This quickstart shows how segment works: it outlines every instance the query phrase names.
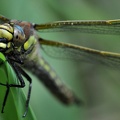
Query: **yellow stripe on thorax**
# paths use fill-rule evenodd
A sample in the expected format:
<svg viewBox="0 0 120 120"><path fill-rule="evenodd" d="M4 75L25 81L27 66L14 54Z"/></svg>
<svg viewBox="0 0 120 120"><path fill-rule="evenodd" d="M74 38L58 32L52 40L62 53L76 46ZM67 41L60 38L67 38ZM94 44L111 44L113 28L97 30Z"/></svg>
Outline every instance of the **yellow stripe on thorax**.
<svg viewBox="0 0 120 120"><path fill-rule="evenodd" d="M24 44L24 50L28 50L30 47L36 43L36 38L34 36L30 36L30 37Z"/></svg>

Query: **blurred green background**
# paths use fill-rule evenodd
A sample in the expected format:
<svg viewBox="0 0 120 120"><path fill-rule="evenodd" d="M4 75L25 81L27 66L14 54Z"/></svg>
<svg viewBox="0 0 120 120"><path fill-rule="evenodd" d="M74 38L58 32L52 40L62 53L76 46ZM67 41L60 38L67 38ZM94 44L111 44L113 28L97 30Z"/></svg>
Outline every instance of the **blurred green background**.
<svg viewBox="0 0 120 120"><path fill-rule="evenodd" d="M42 54L46 59L53 67L64 82L71 87L76 94L85 102L85 105L81 107L71 106L67 107L58 102L37 79L37 78L29 73L33 80L33 87L31 99L30 103L33 110L38 120L108 120L119 120L120 116L120 83L119 71L114 68L106 67L100 65L85 63L70 61L54 59L50 58L43 53ZM60 20L88 20L111 19L119 19L120 17L119 10L120 12L120 1L98 0L73 0L75 1L69 0L18 0L20 1L14 0L0 0L0 14L12 19L24 20L36 23L42 23ZM100 50L104 50L116 52L120 52L119 46L120 42L119 43L120 36L102 35L97 35L74 33L47 33L43 34L37 33L42 37L47 39L72 43L98 49Z"/></svg>

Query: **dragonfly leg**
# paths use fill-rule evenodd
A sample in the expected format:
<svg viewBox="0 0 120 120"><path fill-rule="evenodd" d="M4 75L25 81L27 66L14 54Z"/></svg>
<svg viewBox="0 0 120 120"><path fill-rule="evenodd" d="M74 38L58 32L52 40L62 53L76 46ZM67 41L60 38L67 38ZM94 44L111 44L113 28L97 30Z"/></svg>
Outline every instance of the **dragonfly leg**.
<svg viewBox="0 0 120 120"><path fill-rule="evenodd" d="M28 111L28 108L31 94L32 84L32 80L29 76L22 68L18 66L18 68L20 72L29 82L29 86L27 98L26 103L26 109L24 114L23 117L25 117Z"/></svg>
<svg viewBox="0 0 120 120"><path fill-rule="evenodd" d="M8 96L10 88L9 84L7 83L8 84L4 84L0 83L0 85L6 86L7 88L4 98L4 101L3 101L1 113L4 113L4 107L5 107Z"/></svg>
<svg viewBox="0 0 120 120"><path fill-rule="evenodd" d="M28 111L29 103L31 94L32 84L32 80L29 76L22 68L15 64L15 62L13 62L9 61L9 62L13 68L17 76L20 83L20 85L18 84L19 85L15 84L7 84L9 83L6 84L0 83L0 85L6 86L7 88L3 103L2 107L2 111L1 111L3 114L4 109L8 96L10 87L14 87L21 88L25 87L25 83L23 79L22 75L27 79L29 83L29 87L27 97L25 108L25 113L24 111L23 117L25 117Z"/></svg>
<svg viewBox="0 0 120 120"><path fill-rule="evenodd" d="M16 64L12 65L12 67L13 67L16 74L20 82L20 85L18 84L19 85L15 84L7 84L9 83L6 84L0 83L0 85L4 86L8 87L7 88L4 98L2 106L2 108L1 112L3 113L4 112L4 108L6 104L7 99L9 94L10 87L14 87L23 88L25 85L25 83L21 75L21 72L20 74L18 70L15 65Z"/></svg>
<svg viewBox="0 0 120 120"><path fill-rule="evenodd" d="M27 79L29 83L29 87L27 97L25 108L26 109L24 115L23 113L23 117L25 117L28 111L28 108L31 94L32 84L32 80L26 72L20 67L14 63L12 64L11 64L19 80L21 84L22 85L16 85L12 84L9 86L14 87L24 87L25 86L24 79L23 81L22 75Z"/></svg>

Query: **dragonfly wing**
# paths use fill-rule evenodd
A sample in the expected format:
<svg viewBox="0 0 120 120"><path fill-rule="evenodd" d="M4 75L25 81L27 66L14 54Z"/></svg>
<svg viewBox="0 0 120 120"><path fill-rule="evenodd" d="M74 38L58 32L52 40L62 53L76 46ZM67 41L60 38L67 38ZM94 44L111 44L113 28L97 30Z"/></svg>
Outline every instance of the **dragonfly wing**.
<svg viewBox="0 0 120 120"><path fill-rule="evenodd" d="M111 34L120 35L120 20L118 19L116 20L110 20L94 21L82 21L78 20L77 22L77 20L67 21L59 21L43 24L34 24L34 29L35 29L41 32L62 32L69 31L76 32L76 31L84 33L94 33L99 34L97 33L102 34Z"/></svg>
<svg viewBox="0 0 120 120"><path fill-rule="evenodd" d="M85 47L75 45L61 42L58 42L46 40L40 39L40 43L43 50L50 56L57 58L62 58L71 59L79 61L87 62L98 63L104 64L112 67L120 67L120 55L119 53L115 53L102 51L97 50Z"/></svg>
<svg viewBox="0 0 120 120"><path fill-rule="evenodd" d="M10 21L11 20L1 15L0 16L0 24L3 23L9 23Z"/></svg>

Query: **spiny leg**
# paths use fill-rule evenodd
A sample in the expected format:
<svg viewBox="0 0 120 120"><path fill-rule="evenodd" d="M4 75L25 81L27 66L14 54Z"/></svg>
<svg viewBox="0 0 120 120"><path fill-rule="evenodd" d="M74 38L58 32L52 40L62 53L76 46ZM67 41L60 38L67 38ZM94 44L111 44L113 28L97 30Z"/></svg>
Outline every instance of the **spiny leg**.
<svg viewBox="0 0 120 120"><path fill-rule="evenodd" d="M24 81L21 75L22 75L27 79L30 84L29 85L28 93L26 103L26 109L24 115L23 113L23 117L25 117L27 113L29 104L30 97L31 93L32 85L32 80L24 70L13 62L11 64L19 80L21 84L22 85L15 85L11 84L11 87L24 87L25 85Z"/></svg>
<svg viewBox="0 0 120 120"><path fill-rule="evenodd" d="M20 73L19 72L18 70L17 72L16 66L14 70L20 82L20 85L14 84L7 84L9 83L6 84L0 83L0 85L6 86L7 88L4 98L2 106L2 108L1 112L3 113L5 105L6 105L6 103L8 96L10 88L10 87L14 87L23 88L25 85L24 81Z"/></svg>
<svg viewBox="0 0 120 120"><path fill-rule="evenodd" d="M4 107L5 107L8 96L10 88L9 84L7 83L8 84L4 84L0 83L0 85L6 86L7 88L4 98L3 102L2 107L1 113L4 113Z"/></svg>
<svg viewBox="0 0 120 120"><path fill-rule="evenodd" d="M17 66L20 72L29 82L29 86L27 98L26 103L26 109L24 114L23 117L25 117L28 111L29 103L31 94L32 84L32 80L24 70L18 66Z"/></svg>
<svg viewBox="0 0 120 120"><path fill-rule="evenodd" d="M6 84L0 83L0 85L5 86L7 88L6 91L5 96L4 94L4 99L2 105L1 113L4 113L4 107L5 107L8 96L10 88L9 84L8 83ZM0 65L4 64L4 61L0 61Z"/></svg>
<svg viewBox="0 0 120 120"><path fill-rule="evenodd" d="M14 84L6 84L0 83L0 85L6 86L7 88L3 103L2 108L2 113L4 110L4 108L7 100L10 87L14 87L23 88L25 85L25 83L22 77L22 75L27 79L29 83L29 87L28 92L26 103L26 109L23 115L23 117L25 117L28 111L28 108L31 94L32 84L32 80L24 70L17 65L16 64L16 63L12 61L12 62L8 60L8 61L13 68L17 76L20 83L20 85Z"/></svg>

